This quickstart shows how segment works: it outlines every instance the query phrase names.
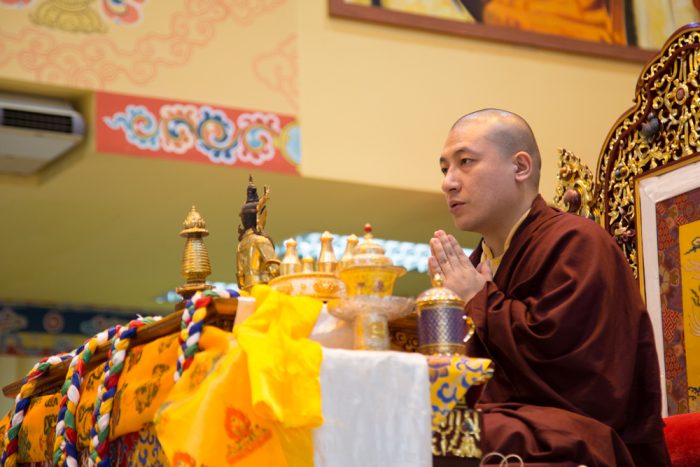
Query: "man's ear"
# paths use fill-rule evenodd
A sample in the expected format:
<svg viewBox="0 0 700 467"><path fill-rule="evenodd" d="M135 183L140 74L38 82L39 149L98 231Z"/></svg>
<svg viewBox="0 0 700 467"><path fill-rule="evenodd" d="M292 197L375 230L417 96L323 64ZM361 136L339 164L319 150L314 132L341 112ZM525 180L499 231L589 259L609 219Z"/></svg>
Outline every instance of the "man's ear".
<svg viewBox="0 0 700 467"><path fill-rule="evenodd" d="M522 182L528 180L532 176L533 170L533 161L532 156L528 153L524 151L518 151L513 157L513 165L515 173L515 177L516 181Z"/></svg>

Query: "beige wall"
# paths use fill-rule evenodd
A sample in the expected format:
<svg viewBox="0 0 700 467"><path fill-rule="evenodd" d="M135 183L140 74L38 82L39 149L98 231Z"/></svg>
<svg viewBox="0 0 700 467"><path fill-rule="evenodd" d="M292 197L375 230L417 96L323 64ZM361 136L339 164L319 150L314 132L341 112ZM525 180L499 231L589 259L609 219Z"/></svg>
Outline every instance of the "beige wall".
<svg viewBox="0 0 700 467"><path fill-rule="evenodd" d="M74 32L68 27L39 25L35 19L46 2L35 0L23 9L0 7L0 78L62 85L66 87L186 100L212 104L296 114L294 99L285 94L293 94L279 85L279 73L291 75L296 80L295 57L288 53L290 42L293 46L297 28L295 21L297 6L295 1L273 0L263 2L170 0L144 2L140 22L117 25L106 18L101 2L84 2L90 6L80 17L84 18L89 12L96 13L96 20L107 32Z"/></svg>
<svg viewBox="0 0 700 467"><path fill-rule="evenodd" d="M312 176L361 180L372 183L423 190L436 190L440 180L437 157L448 128L455 119L466 112L486 107L501 107L520 113L530 122L537 135L544 157L542 191L549 199L553 196L557 147L566 147L594 165L605 136L617 117L632 104L634 87L641 65L459 38L380 25L329 18L326 5L299 8L299 38L301 81L300 114L303 131L304 174Z"/></svg>
<svg viewBox="0 0 700 467"><path fill-rule="evenodd" d="M609 126L631 104L632 94L641 65L553 52L331 18L325 1L193 2L177 1L145 3L142 21L135 26L117 26L102 18L109 32L105 34L83 34L35 25L28 15L38 10L36 1L26 9L3 9L0 18L0 79L56 84L71 88L96 89L295 114L301 119L303 159L302 172L305 176L435 192L440 179L435 160L449 124L461 114L481 107L503 107L521 113L535 128L545 158L542 191L549 198L553 192L556 147L565 146L593 165ZM100 52L100 60L91 60L90 52Z"/></svg>

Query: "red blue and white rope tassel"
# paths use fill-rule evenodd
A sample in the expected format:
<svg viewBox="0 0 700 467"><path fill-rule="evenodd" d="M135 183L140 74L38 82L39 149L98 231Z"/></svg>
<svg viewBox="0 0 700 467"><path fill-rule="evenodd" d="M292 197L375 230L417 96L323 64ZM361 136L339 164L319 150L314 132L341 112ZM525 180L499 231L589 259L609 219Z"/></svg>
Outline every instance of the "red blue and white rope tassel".
<svg viewBox="0 0 700 467"><path fill-rule="evenodd" d="M195 355L199 350L199 343L206 315L206 310L208 306L214 298L235 298L241 296L236 290L223 289L215 289L195 293L186 303L182 316L181 325L181 329L179 337L180 348L178 354L177 366L174 378L177 383L182 374L191 364Z"/></svg>
<svg viewBox="0 0 700 467"><path fill-rule="evenodd" d="M77 431L76 414L81 395L81 388L87 365L95 354L98 346L112 339L121 326L117 326L103 331L86 341L81 350L73 357L61 390L62 398L60 403L54 444L53 463L56 466L78 467Z"/></svg>
<svg viewBox="0 0 700 467"><path fill-rule="evenodd" d="M110 423L113 404L119 378L123 369L127 351L131 340L143 326L153 323L161 319L161 317L139 317L120 329L113 338L107 361L104 368L103 380L97 391L97 397L93 414L93 426L90 433L91 439L88 462L90 466L95 465L102 467L110 466L109 445Z"/></svg>
<svg viewBox="0 0 700 467"><path fill-rule="evenodd" d="M0 461L0 465L12 467L17 466L17 458L19 434L25 414L31 400L29 396L31 384L32 382L46 373L53 367L74 356L74 352L59 354L47 357L37 362L27 375L22 381L20 389L16 398L11 418L10 425L5 433L3 443L4 449Z"/></svg>

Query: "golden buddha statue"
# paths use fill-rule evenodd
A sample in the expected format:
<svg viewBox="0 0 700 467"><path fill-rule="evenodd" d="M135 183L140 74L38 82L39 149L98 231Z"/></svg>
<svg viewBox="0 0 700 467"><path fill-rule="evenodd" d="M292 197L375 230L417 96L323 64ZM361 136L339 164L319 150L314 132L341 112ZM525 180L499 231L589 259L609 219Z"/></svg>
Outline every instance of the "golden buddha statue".
<svg viewBox="0 0 700 467"><path fill-rule="evenodd" d="M253 285L260 283L267 283L272 279L278 276L280 271L280 261L276 256L273 242L264 232L267 213L266 204L269 199L269 186L264 186L262 197L258 198L257 189L253 182L252 176L250 176L247 191L247 199L241 210L240 215L242 223L238 230L239 236L239 242L237 250L237 281L240 289L247 291L251 289Z"/></svg>

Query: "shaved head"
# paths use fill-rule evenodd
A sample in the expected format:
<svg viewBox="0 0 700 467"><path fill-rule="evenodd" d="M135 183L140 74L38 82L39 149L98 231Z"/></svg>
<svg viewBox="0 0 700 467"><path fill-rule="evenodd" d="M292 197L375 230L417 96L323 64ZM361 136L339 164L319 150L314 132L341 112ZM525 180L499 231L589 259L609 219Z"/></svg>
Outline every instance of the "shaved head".
<svg viewBox="0 0 700 467"><path fill-rule="evenodd" d="M452 126L452 130L474 123L486 124L488 129L485 137L497 146L502 156L507 157L521 151L528 153L532 158L534 167L532 181L536 188L539 184L539 177L541 166L541 156L532 130L528 123L520 116L511 112L499 109L482 109L462 116Z"/></svg>

